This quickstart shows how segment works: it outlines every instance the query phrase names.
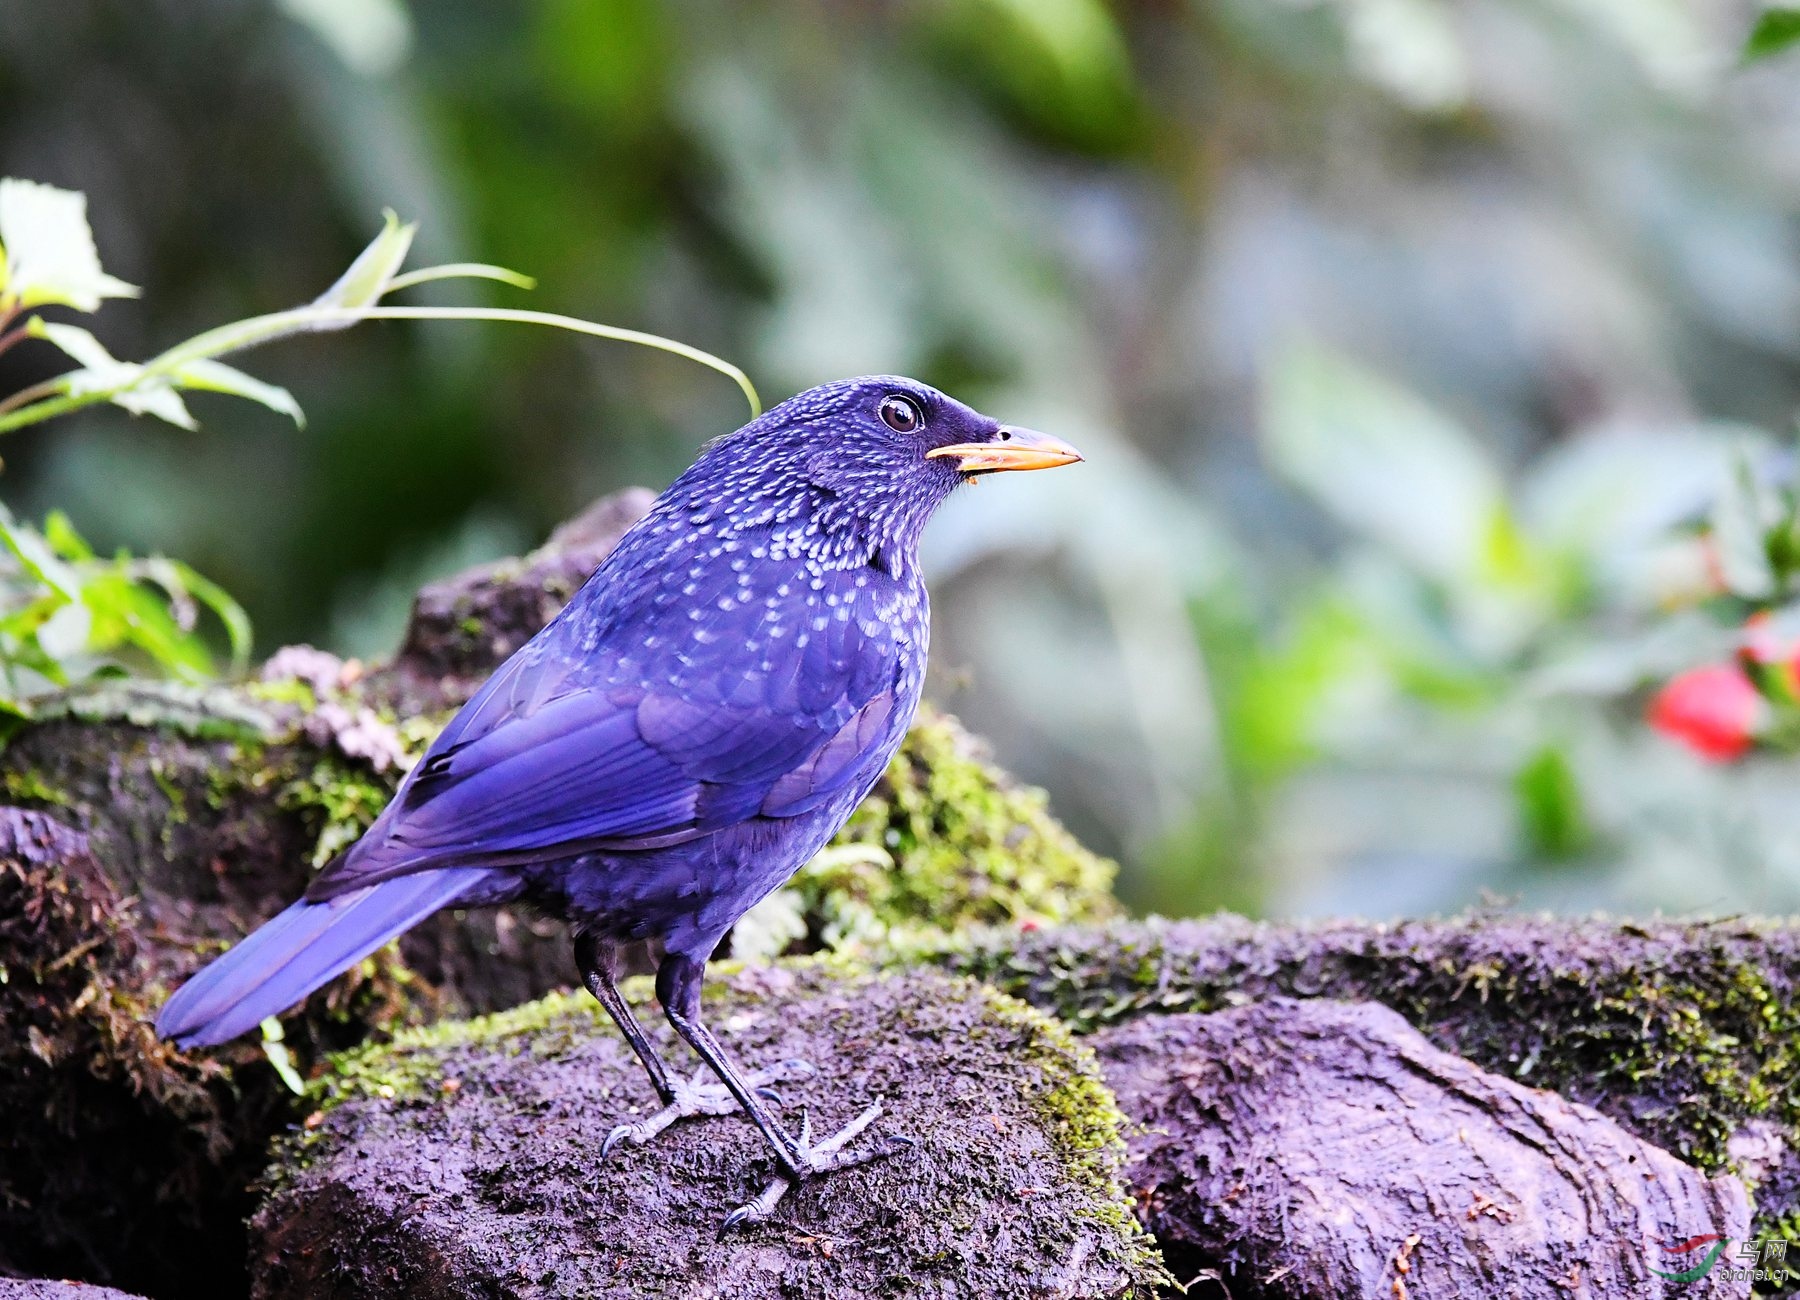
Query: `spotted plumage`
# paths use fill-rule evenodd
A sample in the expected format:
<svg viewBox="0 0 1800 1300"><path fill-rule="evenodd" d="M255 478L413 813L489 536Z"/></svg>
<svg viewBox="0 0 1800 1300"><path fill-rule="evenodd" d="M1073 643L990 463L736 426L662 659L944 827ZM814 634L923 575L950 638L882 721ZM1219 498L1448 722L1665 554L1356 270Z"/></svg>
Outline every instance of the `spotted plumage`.
<svg viewBox="0 0 1800 1300"><path fill-rule="evenodd" d="M665 951L656 990L667 1015L769 1137L790 1177L820 1171L822 1159L782 1130L697 1019L703 966L729 927L828 841L883 771L913 717L922 689L929 638L929 603L917 561L918 538L934 510L971 475L1065 463L1078 457L1053 439L997 423L913 380L874 376L811 389L704 449L551 623L500 667L441 733L370 830L316 878L302 899L193 979L162 1010L157 1029L187 1047L219 1042L256 1026L438 908L522 901L572 922L584 979L617 1020L668 1107L720 1105L671 1079L612 985L619 943L655 939Z"/></svg>

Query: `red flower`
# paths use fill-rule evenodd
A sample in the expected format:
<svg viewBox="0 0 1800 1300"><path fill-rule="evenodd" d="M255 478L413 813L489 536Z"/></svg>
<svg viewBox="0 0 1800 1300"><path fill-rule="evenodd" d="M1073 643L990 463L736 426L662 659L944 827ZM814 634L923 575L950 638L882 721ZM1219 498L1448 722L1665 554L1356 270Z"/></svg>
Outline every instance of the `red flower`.
<svg viewBox="0 0 1800 1300"><path fill-rule="evenodd" d="M1647 715L1652 727L1679 741L1709 761L1724 762L1739 758L1750 749L1767 716L1768 706L1749 677L1736 665L1711 665L1684 672L1667 683L1652 700Z"/></svg>

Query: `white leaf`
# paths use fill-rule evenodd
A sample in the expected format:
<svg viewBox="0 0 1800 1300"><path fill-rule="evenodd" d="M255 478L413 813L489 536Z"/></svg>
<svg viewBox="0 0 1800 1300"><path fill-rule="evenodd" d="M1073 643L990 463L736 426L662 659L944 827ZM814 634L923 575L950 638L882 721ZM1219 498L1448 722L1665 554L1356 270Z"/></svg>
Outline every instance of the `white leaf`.
<svg viewBox="0 0 1800 1300"><path fill-rule="evenodd" d="M416 223L402 224L391 209L384 214L384 227L338 280L310 305L327 308L360 308L374 305L387 290L389 283L405 260L418 227Z"/></svg>
<svg viewBox="0 0 1800 1300"><path fill-rule="evenodd" d="M802 901L797 891L781 888L763 899L738 921L732 932L731 950L734 958L751 961L768 961L778 957L794 941L805 937L807 930Z"/></svg>
<svg viewBox="0 0 1800 1300"><path fill-rule="evenodd" d="M71 396L105 392L108 400L136 415L151 415L189 430L199 427L168 378L160 375L147 375L143 365L116 360L92 333L79 327L49 323L34 319L28 326L32 334L52 342L84 367L66 376L67 390Z"/></svg>
<svg viewBox="0 0 1800 1300"><path fill-rule="evenodd" d="M113 396L112 402L137 415L151 415L188 430L198 429L198 423L187 409L175 388L159 376L140 380L136 385Z"/></svg>
<svg viewBox="0 0 1800 1300"><path fill-rule="evenodd" d="M25 308L51 304L65 305L83 311L94 311L104 298L137 296L139 289L102 272L87 217L85 194L15 178L0 179L0 242L6 254L6 294Z"/></svg>
<svg viewBox="0 0 1800 1300"><path fill-rule="evenodd" d="M290 392L282 387L259 380L235 368L213 360L201 359L181 365L172 373L176 384L182 388L227 393L255 401L274 411L287 415L301 428L305 425L303 412Z"/></svg>
<svg viewBox="0 0 1800 1300"><path fill-rule="evenodd" d="M102 343L87 329L70 325L48 323L35 317L28 322L27 329L30 336L50 341L83 367L91 371L103 371L110 367L120 367L126 364L116 361Z"/></svg>

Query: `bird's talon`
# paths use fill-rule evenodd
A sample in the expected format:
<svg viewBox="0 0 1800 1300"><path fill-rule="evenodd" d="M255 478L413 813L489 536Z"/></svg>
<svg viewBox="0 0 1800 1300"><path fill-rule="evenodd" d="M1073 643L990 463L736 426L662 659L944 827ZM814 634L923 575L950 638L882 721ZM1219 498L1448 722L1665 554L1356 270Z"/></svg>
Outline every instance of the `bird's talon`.
<svg viewBox="0 0 1800 1300"><path fill-rule="evenodd" d="M640 1119L615 1127L603 1142L602 1159L623 1142L644 1143L680 1120L702 1116L727 1115L740 1110L737 1100L721 1082L709 1081L710 1072L703 1066L687 1080L671 1080L671 1096L660 1109ZM756 1094L780 1107L787 1104L773 1084L812 1077L816 1072L811 1064L802 1060L788 1059L750 1074L745 1081ZM628 1113L637 1114L639 1109L633 1106Z"/></svg>
<svg viewBox="0 0 1800 1300"><path fill-rule="evenodd" d="M600 1154L600 1159L605 1160L610 1156L614 1149L627 1139L633 1127L629 1124L620 1124L611 1129L603 1142Z"/></svg>
<svg viewBox="0 0 1800 1300"><path fill-rule="evenodd" d="M811 1141L810 1112L802 1112L799 1136L794 1142L794 1150L779 1159L780 1170L761 1190L755 1198L731 1212L722 1224L721 1235L773 1217L776 1206L793 1185L808 1178L877 1161L918 1145L915 1139L902 1135L888 1135L866 1151L851 1153L844 1149L879 1116L882 1107L877 1103L869 1107L841 1130L815 1146Z"/></svg>

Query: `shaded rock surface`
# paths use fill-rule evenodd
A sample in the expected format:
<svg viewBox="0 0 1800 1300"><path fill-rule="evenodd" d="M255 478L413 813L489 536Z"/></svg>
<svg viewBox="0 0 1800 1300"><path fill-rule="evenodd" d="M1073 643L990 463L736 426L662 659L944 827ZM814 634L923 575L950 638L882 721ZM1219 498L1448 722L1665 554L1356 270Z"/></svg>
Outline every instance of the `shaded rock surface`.
<svg viewBox="0 0 1800 1300"><path fill-rule="evenodd" d="M1756 1237L1800 1237L1800 927L1781 921L1643 922L1473 912L1460 918L1381 924L1347 921L1294 925L1255 923L1229 916L1185 922L1144 922L962 938L933 952L907 954L987 980L1082 1031L1168 1013L1217 1011L1277 996L1380 1002L1394 1009L1436 1046L1500 1075L1594 1107L1630 1132L1709 1174L1735 1173L1754 1194Z"/></svg>
<svg viewBox="0 0 1800 1300"><path fill-rule="evenodd" d="M818 1135L834 1131L874 1099L885 1107L869 1134L906 1133L918 1145L886 1160L831 1175L792 1191L772 1222L721 1238L721 1219L756 1191L773 1166L759 1135L739 1116L683 1121L647 1145L598 1156L611 1125L654 1102L638 1065L600 1011L582 998L557 998L483 1021L405 1036L395 1046L350 1056L327 1083L320 1116L288 1144L253 1229L258 1249L256 1294L264 1299L341 1297L862 1296L1102 1297L1124 1295L1158 1276L1117 1186L1120 1122L1089 1055L1052 1022L981 986L928 973L886 977L846 976L812 965L745 971L707 1001L707 1013L732 1052L749 1063L803 1056L819 1067L816 1078L783 1086L790 1124L808 1107ZM674 1063L692 1060L662 1031L657 1041Z"/></svg>
<svg viewBox="0 0 1800 1300"><path fill-rule="evenodd" d="M142 1300L128 1293L103 1286L75 1281L49 1280L29 1280L0 1278L0 1300Z"/></svg>
<svg viewBox="0 0 1800 1300"><path fill-rule="evenodd" d="M649 510L655 495L645 488L629 488L597 500L581 514L559 526L543 546L525 556L477 566L451 578L427 585L417 594L402 645L392 661L376 671L377 689L401 702L405 711L419 714L459 703L496 667L541 629L570 599L631 526Z"/></svg>
<svg viewBox="0 0 1800 1300"><path fill-rule="evenodd" d="M1491 1074L1430 1045L1395 1012L1373 1004L1275 999L1235 1010L1142 1019L1098 1033L1093 1041L1122 1108L1140 1127L1132 1138L1129 1180L1147 1223L1182 1276L1217 1277L1228 1295L1283 1300L1446 1300L1482 1296L1553 1300L1575 1297L1748 1296L1750 1281L1723 1267L1693 1281L1670 1281L1653 1271L1680 1272L1694 1261L1668 1257L1664 1247L1707 1232L1745 1241L1751 1215L1743 1185L1730 1175L1709 1179L1589 1108Z"/></svg>

